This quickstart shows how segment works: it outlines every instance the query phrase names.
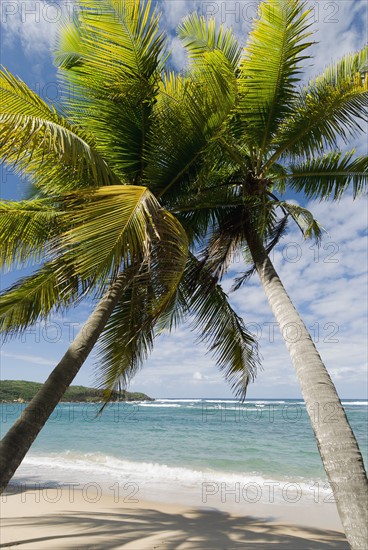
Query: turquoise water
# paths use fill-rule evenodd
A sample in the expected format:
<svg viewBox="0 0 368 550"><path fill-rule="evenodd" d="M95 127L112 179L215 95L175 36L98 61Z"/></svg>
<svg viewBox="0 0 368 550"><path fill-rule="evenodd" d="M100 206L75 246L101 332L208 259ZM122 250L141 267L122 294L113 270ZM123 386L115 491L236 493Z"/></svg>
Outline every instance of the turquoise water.
<svg viewBox="0 0 368 550"><path fill-rule="evenodd" d="M282 491L285 486L292 491L299 491L315 499L317 486L320 495L328 499L331 492L328 486L306 410L302 400L249 400L242 404L233 399L158 399L151 403L117 403L109 405L102 415L97 415L100 404L68 403L59 405L36 441L14 478L16 483L34 482L65 484L69 483L98 484L106 489L114 484L130 484L128 491L136 486L145 498L165 499L168 495L180 492L200 495L203 503L203 486L210 495L220 487L236 491L250 484L254 484L252 495L257 486L269 488L272 483ZM367 434L366 429L368 405L367 401L345 400L343 404L364 456L367 457ZM16 404L3 404L1 410L2 434L12 424L24 406ZM317 412L324 418L334 421L333 410Z"/></svg>

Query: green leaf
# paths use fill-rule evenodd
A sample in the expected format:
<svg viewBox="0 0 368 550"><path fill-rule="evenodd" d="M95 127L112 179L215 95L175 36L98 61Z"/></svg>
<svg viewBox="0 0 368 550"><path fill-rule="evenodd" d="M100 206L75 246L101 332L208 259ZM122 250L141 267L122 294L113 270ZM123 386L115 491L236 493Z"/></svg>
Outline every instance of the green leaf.
<svg viewBox="0 0 368 550"><path fill-rule="evenodd" d="M308 58L302 53L312 44L305 40L312 34L306 30L311 26L308 17L310 13L306 8L306 3L298 0L268 0L259 4L259 18L255 20L240 64L239 85L239 91L241 98L239 108L240 114L245 130L245 138L250 145L258 149L258 170L280 123L285 116L292 113L292 104L297 94L296 86L300 79L301 62Z"/></svg>
<svg viewBox="0 0 368 550"><path fill-rule="evenodd" d="M9 201L0 201L0 268L21 267L28 263L38 263L45 254L45 248L48 242L64 229L60 219L62 212L58 211L47 199L37 199L36 200L22 201L17 202Z"/></svg>
<svg viewBox="0 0 368 550"><path fill-rule="evenodd" d="M170 307L180 285L187 258L187 246L186 237L175 218L168 213L163 212L161 218L154 222L154 232L152 236L149 253L142 262L136 261L125 270L128 281L123 295L108 322L99 342L98 378L98 385L104 389L106 401L110 398L112 392L122 386L126 387L127 383L142 365L153 346L156 325Z"/></svg>
<svg viewBox="0 0 368 550"><path fill-rule="evenodd" d="M209 351L237 396L244 399L250 381L254 380L258 366L260 366L257 343L253 337L246 329L242 319L235 313L228 301L226 294L211 275L194 256L190 255L188 265L184 275L181 287L184 298L190 313L193 318L191 325L194 330L199 333L198 340L206 343Z"/></svg>
<svg viewBox="0 0 368 550"><path fill-rule="evenodd" d="M133 268L134 275L130 278L123 295L114 310L98 342L98 362L96 366L96 380L99 388L103 389L106 401L110 399L112 392L126 386L142 365L152 349L154 341L154 326L166 302L158 299L162 294L162 284L149 268L147 264Z"/></svg>
<svg viewBox="0 0 368 550"><path fill-rule="evenodd" d="M344 154L340 152L331 152L323 156L311 158L299 163L291 163L288 168L289 172L286 177L290 187L299 192L303 192L308 198L337 200L341 198L342 194L352 185L354 198L367 190L368 178L368 156L353 157L355 150Z"/></svg>
<svg viewBox="0 0 368 550"><path fill-rule="evenodd" d="M300 206L288 203L287 201L275 201L274 205L282 208L284 212L288 213L296 223L303 235L307 239L314 238L318 244L322 237L322 232L324 229L314 217L312 213L308 210Z"/></svg>
<svg viewBox="0 0 368 550"><path fill-rule="evenodd" d="M189 58L194 61L198 58L202 57L207 52L219 50L224 54L227 60L234 69L236 69L241 55L241 49L235 37L231 28L225 28L222 24L217 31L216 26L216 22L214 18L210 18L207 22L204 16L199 16L196 11L183 19L177 28L177 32L179 37L187 51Z"/></svg>
<svg viewBox="0 0 368 550"><path fill-rule="evenodd" d="M367 121L368 95L368 78L367 74L368 52L368 46L362 50L353 54L347 54L338 62L327 68L325 72L314 80L299 93L292 106L292 112L285 118L273 140L274 153L267 162L265 166L266 171L279 157L298 156L311 156L324 154L326 147L337 149L339 137L346 143L365 129Z"/></svg>
<svg viewBox="0 0 368 550"><path fill-rule="evenodd" d="M56 252L68 255L77 273L83 278L94 277L103 283L109 276L115 276L123 269L134 264L153 260L152 254L153 246L157 239L162 239L167 249L167 254L173 253L173 262L172 269L167 271L166 278L170 276L175 280L177 276L177 271L186 256L187 240L184 231L172 215L164 211L156 199L146 187L128 186L101 187L92 193L77 192L65 199L65 219L74 226L63 234L55 247Z"/></svg>
<svg viewBox="0 0 368 550"><path fill-rule="evenodd" d="M141 285L143 272L148 271L151 281L155 281L154 299L146 314L158 314L171 298L179 282L186 263L188 244L184 230L172 215L164 210L146 188L131 186L101 187L93 193L80 192L58 199L64 208L59 217L63 226L70 227L52 240L48 253L56 255L56 259L46 265L37 273L22 280L2 295L0 313L3 331L14 333L23 330L39 318L44 319L53 311L70 305L87 293L94 292L96 297L105 291L110 278L133 266L138 266Z"/></svg>
<svg viewBox="0 0 368 550"><path fill-rule="evenodd" d="M165 75L154 108L152 129L149 137L150 149L147 155L146 179L152 189L167 200L177 192L176 186L190 180L202 165L203 153L223 132L223 126L234 106L236 95L236 85L234 73L220 50L214 50L203 54L191 72L184 77L177 76L172 73Z"/></svg>
<svg viewBox="0 0 368 550"><path fill-rule="evenodd" d="M77 126L58 115L54 107L50 107L21 81L5 70L0 70L0 93L1 97L0 110L0 158L20 173L32 176L39 187L43 188L50 192L57 192L78 187L90 187L115 183L119 181L96 150L91 136Z"/></svg>
<svg viewBox="0 0 368 550"><path fill-rule="evenodd" d="M70 23L63 29L56 58L60 64L60 75L66 90L72 90L71 94L65 94L65 108L71 119L81 124L95 135L99 149L117 174L123 179L140 183L144 166L142 156L146 146L146 136L150 126L150 115L155 98L165 57L165 36L159 32L159 17L156 10L152 10L150 1L80 0L77 20Z"/></svg>
<svg viewBox="0 0 368 550"><path fill-rule="evenodd" d="M79 279L73 272L72 268L59 261L55 261L47 264L33 275L23 278L10 288L4 291L0 296L0 333L10 336L15 336L39 320L46 320L51 312L64 311L74 303L85 291Z"/></svg>

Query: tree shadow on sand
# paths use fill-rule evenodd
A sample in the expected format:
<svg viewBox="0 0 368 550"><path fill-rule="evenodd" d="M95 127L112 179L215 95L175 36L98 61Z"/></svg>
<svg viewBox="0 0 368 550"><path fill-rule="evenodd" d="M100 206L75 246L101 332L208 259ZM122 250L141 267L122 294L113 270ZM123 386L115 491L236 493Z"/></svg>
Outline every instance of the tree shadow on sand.
<svg viewBox="0 0 368 550"><path fill-rule="evenodd" d="M348 550L348 545L345 538L341 533L305 527L288 526L287 531L282 533L277 525L271 523L273 518L260 519L249 516L242 518L233 516L217 510L192 509L182 514L161 512L153 509L137 508L116 509L102 512L71 511L34 517L20 518L7 518L3 520L3 526L11 529L15 537L0 545L3 548L45 548L61 550L68 548L79 550L114 550L118 549L137 550L177 550L181 549L226 550L245 548L249 550L260 550L267 544L272 545L272 549L313 550ZM40 529L40 536L32 538L21 538L21 529L31 525ZM48 526L49 536L42 536L43 526ZM316 538L311 541L306 541L304 535Z"/></svg>

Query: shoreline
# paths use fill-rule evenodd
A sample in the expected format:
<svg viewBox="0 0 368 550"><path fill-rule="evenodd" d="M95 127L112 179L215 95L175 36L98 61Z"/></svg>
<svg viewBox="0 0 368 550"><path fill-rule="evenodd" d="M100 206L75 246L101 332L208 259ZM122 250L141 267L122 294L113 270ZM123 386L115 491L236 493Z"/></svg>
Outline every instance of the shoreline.
<svg viewBox="0 0 368 550"><path fill-rule="evenodd" d="M279 477L252 473L248 474L174 466L152 462L141 462L121 460L114 457L99 455L82 456L66 454L62 456L46 456L32 455L25 458L12 480L14 491L35 488L44 488L51 493L64 489L70 492L77 490L90 490L102 495L129 499L129 495L138 495L138 499L170 504L176 502L186 506L213 506L226 512L237 513L245 507L256 507L263 504L274 509L279 505L283 507L311 510L325 508L329 518L335 507L332 491L326 480L315 478L300 478L295 476ZM335 528L335 522L330 525Z"/></svg>
<svg viewBox="0 0 368 550"><path fill-rule="evenodd" d="M1 498L1 548L46 549L65 550L69 549L88 550L106 549L147 550L198 550L232 550L246 546L248 550L259 550L269 544L278 549L292 548L296 550L349 550L334 504L298 505L249 503L238 505L237 509L226 511L215 502L210 505L190 505L181 503L152 501L140 498L139 494L119 495L116 491L113 496L97 490L97 484L90 483L88 488L83 489L30 485L24 490L18 485L11 486Z"/></svg>
<svg viewBox="0 0 368 550"><path fill-rule="evenodd" d="M248 550L278 549L283 550L349 550L332 494L321 467L304 408L300 403L261 403L257 415L253 406L239 408L234 400L228 407L227 400L209 400L204 409L199 401L175 403L170 399L161 403L141 405L138 413L134 405L114 406L103 417L96 417L86 404L66 404L51 418L34 451L27 455L17 471L7 494L0 498L2 521L1 548L47 550L230 550L244 548ZM366 409L366 405L349 410L359 431ZM21 406L3 406L3 417L9 424L12 412Z"/></svg>

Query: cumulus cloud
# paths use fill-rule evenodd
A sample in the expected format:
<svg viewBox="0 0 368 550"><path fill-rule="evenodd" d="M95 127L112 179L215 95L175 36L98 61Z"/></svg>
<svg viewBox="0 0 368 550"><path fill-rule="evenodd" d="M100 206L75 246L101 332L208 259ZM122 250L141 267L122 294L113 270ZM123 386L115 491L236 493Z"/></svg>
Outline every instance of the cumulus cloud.
<svg viewBox="0 0 368 550"><path fill-rule="evenodd" d="M5 0L1 5L1 19L2 45L6 47L14 47L19 42L24 53L29 57L49 55L50 48L53 46L58 28L62 18L68 14L72 13L73 3L69 0L29 0L26 2L18 0Z"/></svg>
<svg viewBox="0 0 368 550"><path fill-rule="evenodd" d="M353 51L363 46L365 38L363 21L366 14L367 7L364 0L340 0L334 3L327 0L319 0L310 4L314 32L313 39L318 43L313 48L315 56L312 73L323 69L332 59L336 59L347 51ZM73 0L30 0L26 2L19 0L4 0L1 5L2 40L4 45L12 44L16 38L20 39L24 51L29 54L46 53L54 41L58 26L63 17L71 17L75 9ZM194 11L207 18L212 16L220 23L232 28L243 45L257 11L257 1L209 1L187 0L161 0L158 4L162 14L162 24L174 37L176 28L183 17ZM183 55L178 53L180 48L177 42L173 40L174 55L180 63L184 60Z"/></svg>
<svg viewBox="0 0 368 550"><path fill-rule="evenodd" d="M312 38L318 43L312 48L312 52L315 56L311 73L315 74L323 71L325 67L333 61L342 57L345 53L354 51L363 47L365 43L364 21L367 15L367 3L363 0L340 0L333 2L326 0L319 0L311 3L312 17L315 23L313 28L315 32Z"/></svg>
<svg viewBox="0 0 368 550"><path fill-rule="evenodd" d="M366 284L367 257L366 240L367 203L364 199L354 202L347 196L338 204L311 202L308 206L328 232L319 249L310 242L304 242L296 229L292 228L273 254L272 258L290 296L301 313L340 391L346 396L362 396L366 371L366 339L367 329L366 306L367 301ZM156 396L182 396L231 395L229 388L216 368L204 344L195 345L195 335L185 326L174 333L158 338L152 355L131 386ZM249 396L298 396L299 390L290 360L258 280L255 276L246 286L230 296L231 303L260 342L264 369L249 390ZM362 22L368 6L364 0L330 2L321 0L309 3L315 7L316 33L314 37L320 43L313 47L315 58L307 74L316 74L334 59L363 45L365 28ZM61 6L71 9L71 2L33 1L8 0L1 3L2 45L14 45L19 41L24 52L30 57L47 55L55 37ZM205 2L165 0L159 4L163 11L163 25L172 30L170 45L173 49L173 59L177 68L182 68L185 63L185 54L175 37L174 29L184 15L196 9L208 17L211 11L220 23L233 27L243 44L256 8L255 2ZM19 356L19 342L10 342L3 347L2 376L12 378L16 361L22 362L25 357L34 359L33 364L41 363L45 343L41 342ZM90 373L93 360L89 360L76 381L83 383L91 383ZM240 257L232 266L230 273L233 277L244 268ZM53 344L53 356L61 357L66 343ZM228 292L232 283L229 278L223 281L224 289ZM356 143L360 149L366 151L364 140ZM27 377L37 379L37 371L31 375L27 370ZM84 315L77 318L85 320L89 312L83 309ZM21 369L16 373L24 377L26 371ZM46 360L49 366L56 363ZM6 66L6 60L4 55L2 61Z"/></svg>

